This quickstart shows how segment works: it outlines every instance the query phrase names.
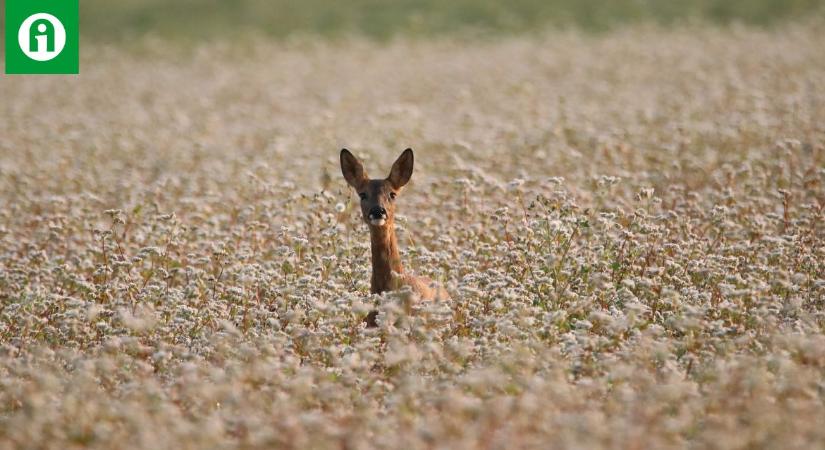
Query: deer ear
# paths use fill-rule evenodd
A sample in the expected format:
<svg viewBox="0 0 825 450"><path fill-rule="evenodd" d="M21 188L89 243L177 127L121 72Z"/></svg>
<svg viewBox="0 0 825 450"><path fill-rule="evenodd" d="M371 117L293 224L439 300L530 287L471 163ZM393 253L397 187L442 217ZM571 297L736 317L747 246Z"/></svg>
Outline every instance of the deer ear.
<svg viewBox="0 0 825 450"><path fill-rule="evenodd" d="M341 150L340 157L341 169L344 177L349 185L355 188L360 186L365 182L369 180L361 162L350 152L345 148Z"/></svg>
<svg viewBox="0 0 825 450"><path fill-rule="evenodd" d="M413 173L414 161L413 152L411 148L407 148L393 164L390 174L387 179L393 186L395 189L399 189L408 183Z"/></svg>

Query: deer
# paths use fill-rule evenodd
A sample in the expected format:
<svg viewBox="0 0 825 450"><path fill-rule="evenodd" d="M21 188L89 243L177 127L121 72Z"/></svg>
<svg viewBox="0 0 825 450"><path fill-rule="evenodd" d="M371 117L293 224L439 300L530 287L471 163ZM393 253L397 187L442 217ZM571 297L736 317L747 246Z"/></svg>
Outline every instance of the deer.
<svg viewBox="0 0 825 450"><path fill-rule="evenodd" d="M378 294L397 290L407 285L421 301L449 301L450 297L445 289L426 277L417 276L405 272L400 257L394 222L397 197L413 176L414 156L412 148L407 148L392 165L389 175L384 179L370 179L362 163L345 147L340 153L341 170L346 181L358 194L360 201L361 217L368 226L370 234L372 269L371 293ZM369 327L376 326L377 311L373 311L368 314L366 321Z"/></svg>

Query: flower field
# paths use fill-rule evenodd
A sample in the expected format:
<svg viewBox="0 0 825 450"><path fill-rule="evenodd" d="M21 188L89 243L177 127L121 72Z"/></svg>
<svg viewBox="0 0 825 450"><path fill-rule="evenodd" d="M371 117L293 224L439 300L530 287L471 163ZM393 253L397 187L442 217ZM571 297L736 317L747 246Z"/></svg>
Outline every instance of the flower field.
<svg viewBox="0 0 825 450"><path fill-rule="evenodd" d="M320 448L493 448L822 448L825 444L825 69L823 26L790 23L771 30L693 25L665 29L640 25L593 36L569 30L475 41L450 38L375 43L360 39L217 42L178 49L150 40L126 49L93 43L84 48L79 77L2 77L0 88L0 448ZM408 291L371 297L369 233L337 163L342 146L362 157L371 176L379 178L406 146L417 152L412 182L398 199L399 242L406 268L446 285L451 302L422 304ZM378 328L366 328L362 320L373 307L380 311Z"/></svg>

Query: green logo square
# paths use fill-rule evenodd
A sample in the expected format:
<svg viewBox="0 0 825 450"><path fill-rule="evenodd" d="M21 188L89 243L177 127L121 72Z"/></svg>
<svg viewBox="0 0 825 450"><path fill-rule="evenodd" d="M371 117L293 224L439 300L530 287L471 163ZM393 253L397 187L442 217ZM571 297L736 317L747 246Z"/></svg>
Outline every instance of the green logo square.
<svg viewBox="0 0 825 450"><path fill-rule="evenodd" d="M6 74L79 74L79 0L6 0L5 5L6 28L5 33Z"/></svg>

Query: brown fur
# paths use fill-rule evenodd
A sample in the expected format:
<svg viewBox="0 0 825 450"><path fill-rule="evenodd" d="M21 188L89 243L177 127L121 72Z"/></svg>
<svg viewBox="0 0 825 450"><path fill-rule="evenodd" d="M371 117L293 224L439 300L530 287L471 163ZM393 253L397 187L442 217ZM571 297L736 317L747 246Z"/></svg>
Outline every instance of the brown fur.
<svg viewBox="0 0 825 450"><path fill-rule="evenodd" d="M409 286L423 301L448 300L450 295L444 289L425 277L418 277L404 272L400 257L394 224L395 199L411 177L413 169L413 153L411 149L405 150L395 163L386 179L369 179L361 163L348 150L341 150L341 164L342 172L349 185L355 188L361 198L362 219L369 225L371 240L372 265L371 292L378 294L398 289L402 286ZM370 213L377 208L383 208L387 217L379 224L372 220ZM368 324L374 327L376 312L373 311L367 318Z"/></svg>

